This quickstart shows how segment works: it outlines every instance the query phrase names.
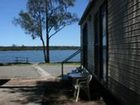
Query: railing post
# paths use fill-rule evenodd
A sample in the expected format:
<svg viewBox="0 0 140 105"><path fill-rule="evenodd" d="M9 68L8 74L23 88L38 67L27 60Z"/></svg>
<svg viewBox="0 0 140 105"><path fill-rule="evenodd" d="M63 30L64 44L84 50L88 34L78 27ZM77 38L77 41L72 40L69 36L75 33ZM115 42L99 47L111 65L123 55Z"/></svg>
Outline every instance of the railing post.
<svg viewBox="0 0 140 105"><path fill-rule="evenodd" d="M26 59L26 63L30 62L29 61L27 56Z"/></svg>
<svg viewBox="0 0 140 105"><path fill-rule="evenodd" d="M15 62L18 63L18 58L17 56Z"/></svg>
<svg viewBox="0 0 140 105"><path fill-rule="evenodd" d="M64 69L63 66L63 61L61 64L62 69L61 67L61 77L63 81L64 70L63 72Z"/></svg>
<svg viewBox="0 0 140 105"><path fill-rule="evenodd" d="M63 77L61 77L63 81L64 71L64 63L65 63L74 57L81 52L81 49L78 50L67 58L61 62L61 75Z"/></svg>

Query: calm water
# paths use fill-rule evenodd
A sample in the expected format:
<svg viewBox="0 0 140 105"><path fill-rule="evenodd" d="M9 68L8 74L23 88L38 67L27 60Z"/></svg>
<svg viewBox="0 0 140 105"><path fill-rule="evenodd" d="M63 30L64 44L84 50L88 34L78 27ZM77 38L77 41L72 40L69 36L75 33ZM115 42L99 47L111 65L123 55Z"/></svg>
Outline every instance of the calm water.
<svg viewBox="0 0 140 105"><path fill-rule="evenodd" d="M39 62L44 62L43 53L41 50L34 51L28 50L30 51L0 51L0 63L7 63L14 62L16 59L16 57L28 57L30 63L31 61L32 63ZM77 50L54 50L50 51L50 58L51 62L60 62L62 61L75 52ZM80 54L79 54L72 59L69 61L80 61Z"/></svg>

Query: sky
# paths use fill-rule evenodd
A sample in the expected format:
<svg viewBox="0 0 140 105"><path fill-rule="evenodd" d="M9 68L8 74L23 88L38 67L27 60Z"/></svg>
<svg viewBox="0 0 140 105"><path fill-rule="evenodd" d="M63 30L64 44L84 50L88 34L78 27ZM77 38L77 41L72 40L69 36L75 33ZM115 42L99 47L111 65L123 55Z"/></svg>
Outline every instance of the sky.
<svg viewBox="0 0 140 105"><path fill-rule="evenodd" d="M28 46L38 46L42 45L40 40L38 39L33 40L30 35L24 33L26 32L19 26L15 26L12 22L14 17L18 17L18 13L22 10L25 10L26 8L26 4L27 0L0 0L1 1L0 4L0 46L10 46L14 45L21 46L23 45ZM75 23L75 24L68 26L67 26L61 31L56 35L50 39L50 45L53 46L80 46L80 28L78 24L79 23ZM77 14L79 18L81 17L87 5L89 0L76 0L75 6L72 9L71 7L71 11Z"/></svg>

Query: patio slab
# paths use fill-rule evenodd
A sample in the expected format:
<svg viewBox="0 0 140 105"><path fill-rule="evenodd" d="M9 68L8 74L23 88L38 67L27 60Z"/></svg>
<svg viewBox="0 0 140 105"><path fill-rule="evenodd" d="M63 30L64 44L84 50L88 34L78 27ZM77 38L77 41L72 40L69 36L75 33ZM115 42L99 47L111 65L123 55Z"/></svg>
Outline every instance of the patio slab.
<svg viewBox="0 0 140 105"><path fill-rule="evenodd" d="M36 78L40 77L40 74L30 65L13 65L11 66L0 66L0 79L4 79L19 78Z"/></svg>
<svg viewBox="0 0 140 105"><path fill-rule="evenodd" d="M106 105L104 101L102 100L91 101L83 100L84 99L80 98L79 102L76 103L74 98L73 97L73 91L71 86L67 86L67 84L63 84L63 82L56 78L61 75L61 65L59 64L47 64L42 64L38 65L24 65L20 66L16 65L12 66L1 66L0 68L0 72L4 74L2 75L1 73L0 76L6 75L9 78L2 82L4 83L5 82L6 83L2 85L0 89L0 105ZM79 66L79 65L71 64L66 65L68 64L64 65L64 73L70 72L72 70Z"/></svg>
<svg viewBox="0 0 140 105"><path fill-rule="evenodd" d="M57 77L60 76L61 76L61 72L62 68L61 64L39 64L40 67L53 76ZM64 74L66 74L70 72L75 69L75 68L80 66L80 64L78 63L75 64L71 63L67 63L69 64L64 64Z"/></svg>

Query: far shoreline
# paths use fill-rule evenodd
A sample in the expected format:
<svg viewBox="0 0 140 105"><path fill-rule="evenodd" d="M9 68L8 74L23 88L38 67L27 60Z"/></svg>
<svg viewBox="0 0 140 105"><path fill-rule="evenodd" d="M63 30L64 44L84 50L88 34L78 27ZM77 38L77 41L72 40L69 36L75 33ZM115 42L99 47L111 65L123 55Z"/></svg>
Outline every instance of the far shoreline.
<svg viewBox="0 0 140 105"><path fill-rule="evenodd" d="M12 62L10 63L0 63L0 66L7 66L20 65L31 65L36 63L30 63L32 62L26 63L21 63L23 62L20 63ZM56 64L60 65L63 63L61 62L52 62L48 63L42 62L36 62L38 63L36 64L42 65L44 64L51 65L58 65ZM63 64L68 64L66 65L71 64L75 65L80 64L80 60L79 62L77 61L78 62L74 61L72 62L66 62Z"/></svg>
<svg viewBox="0 0 140 105"><path fill-rule="evenodd" d="M34 50L32 51L37 50L43 50L42 46L0 46L0 51L23 51ZM77 50L81 48L78 46L50 46L50 50Z"/></svg>

